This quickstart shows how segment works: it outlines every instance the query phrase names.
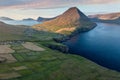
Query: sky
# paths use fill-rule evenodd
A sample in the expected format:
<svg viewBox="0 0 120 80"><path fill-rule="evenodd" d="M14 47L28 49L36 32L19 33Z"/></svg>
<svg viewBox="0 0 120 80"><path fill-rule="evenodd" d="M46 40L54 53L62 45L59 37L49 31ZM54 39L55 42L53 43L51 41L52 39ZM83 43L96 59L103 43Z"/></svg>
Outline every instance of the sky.
<svg viewBox="0 0 120 80"><path fill-rule="evenodd" d="M116 12L120 12L120 0L0 0L0 16L10 17L11 18L21 20L19 19L27 18L31 18L36 19L40 16L41 17L53 17L57 16L61 14L69 8L71 7L75 7L75 6L77 7L83 12L87 15L98 14L111 13Z"/></svg>

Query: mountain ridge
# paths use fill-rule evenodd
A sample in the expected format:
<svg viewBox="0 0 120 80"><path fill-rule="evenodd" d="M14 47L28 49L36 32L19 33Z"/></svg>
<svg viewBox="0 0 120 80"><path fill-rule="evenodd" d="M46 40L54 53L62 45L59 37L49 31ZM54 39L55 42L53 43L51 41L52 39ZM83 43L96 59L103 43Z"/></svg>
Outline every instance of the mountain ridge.
<svg viewBox="0 0 120 80"><path fill-rule="evenodd" d="M116 19L120 17L120 12L115 12L117 13L112 13L102 14L90 15L87 17L94 18L98 18L102 20L112 20Z"/></svg>
<svg viewBox="0 0 120 80"><path fill-rule="evenodd" d="M37 20L39 22L43 22L51 20L57 17L50 18L38 17Z"/></svg>
<svg viewBox="0 0 120 80"><path fill-rule="evenodd" d="M120 24L120 12L115 13L103 14L91 15L87 16L93 21L98 22L111 23L116 24Z"/></svg>
<svg viewBox="0 0 120 80"><path fill-rule="evenodd" d="M80 29L77 31L83 31L81 30L86 31L88 31L96 26L96 24L91 21L90 20L85 14L84 16L84 12L83 14L77 7L74 7L70 8L62 14L58 16L54 19L47 21L46 21L41 24L40 24L33 26L34 29L47 31L54 32L58 32L62 34L70 34L78 29ZM59 32L61 28L62 29L64 30L60 32ZM64 28L66 29L63 29Z"/></svg>
<svg viewBox="0 0 120 80"><path fill-rule="evenodd" d="M0 20L14 20L14 19L7 17L0 17Z"/></svg>

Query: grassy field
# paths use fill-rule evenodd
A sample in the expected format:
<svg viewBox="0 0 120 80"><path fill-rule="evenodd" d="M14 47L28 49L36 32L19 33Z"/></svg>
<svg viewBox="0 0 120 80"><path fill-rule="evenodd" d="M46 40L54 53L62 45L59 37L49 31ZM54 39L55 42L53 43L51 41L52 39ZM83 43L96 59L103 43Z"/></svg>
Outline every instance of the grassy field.
<svg viewBox="0 0 120 80"><path fill-rule="evenodd" d="M1 74L5 74L12 73L15 75L17 75L16 78L12 77L8 77L11 78L7 80L119 80L120 78L120 73L118 72L107 69L96 64L80 56L69 54L64 54L58 51L54 50L52 50L40 44L45 44L43 40L42 42L33 42L37 45L45 49L45 51L38 52L29 50L23 47L21 44L17 45L12 45L11 48L15 50L15 52L11 54L17 59L17 62L13 63L1 63L0 66L0 77L1 79ZM19 69L14 69L14 68L18 68ZM13 76L12 74L11 76Z"/></svg>
<svg viewBox="0 0 120 80"><path fill-rule="evenodd" d="M10 54L17 60L16 62L8 63L0 63L0 80L39 80L120 80L120 73L112 70L107 69L96 64L95 63L80 56L67 53L63 53L56 50L53 50L46 47L45 44L59 44L52 41L53 36L54 37L61 37L61 35L56 34L52 33L40 32L36 32L30 37L26 38L26 41L33 41L34 44L44 49L43 51L34 51L27 49L20 44L12 44L10 48L14 50L15 52ZM3 33L1 29L0 30L0 40L5 41L3 40L8 40L21 39L18 35L15 34L13 35L8 32L5 33L5 30ZM8 35L9 36L5 36L7 33ZM6 34L4 35L2 34ZM13 32L14 34L14 31ZM17 37L19 38L16 38Z"/></svg>

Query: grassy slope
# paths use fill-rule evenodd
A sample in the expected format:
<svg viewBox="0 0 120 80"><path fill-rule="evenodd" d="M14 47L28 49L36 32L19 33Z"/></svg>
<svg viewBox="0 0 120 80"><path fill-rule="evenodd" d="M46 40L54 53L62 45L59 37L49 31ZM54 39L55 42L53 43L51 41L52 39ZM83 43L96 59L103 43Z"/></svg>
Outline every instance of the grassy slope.
<svg viewBox="0 0 120 80"><path fill-rule="evenodd" d="M48 48L41 45L47 43L43 41L41 42L34 42L38 45L46 49L46 51L41 52L37 52L31 51L26 49L20 45L12 45L12 49L17 50L15 51L17 52L13 53L13 57L14 55L18 61L19 62L13 63L8 63L10 64L3 63L5 64L0 64L0 68L2 68L2 70L0 70L0 73L12 72L16 72L22 75L23 76L19 78L9 79L12 80L119 80L120 78L120 73L118 72L113 71L102 67L80 56L69 54L64 54L60 52L52 50ZM17 66L25 66L28 68L24 70L22 70L16 71L11 68L15 67Z"/></svg>
<svg viewBox="0 0 120 80"><path fill-rule="evenodd" d="M46 49L46 50L42 52L38 52L32 51L26 49L22 46L20 44L18 45L12 45L12 47L10 47L16 51L16 52L12 54L18 61L19 62L13 63L1 63L0 66L0 73L9 73L16 72L22 75L20 76L22 77L11 79L8 80L119 80L120 78L120 73L115 71L110 70L102 67L80 56L69 54L64 54L60 52L53 50L50 49L40 44L47 44L50 42L51 42L52 37L56 37L57 36L56 34L44 33L38 33L33 35L34 40L38 39L42 41L37 42L33 42L36 44ZM13 67L18 67L21 66L25 66L28 68L24 70L17 70L19 71L13 70ZM49 38L49 39L46 38L50 37ZM53 44L53 41L52 42Z"/></svg>
<svg viewBox="0 0 120 80"><path fill-rule="evenodd" d="M24 35L23 34L26 26L19 26L15 25L17 26L10 25L0 22L0 41L7 40L18 40L22 39Z"/></svg>

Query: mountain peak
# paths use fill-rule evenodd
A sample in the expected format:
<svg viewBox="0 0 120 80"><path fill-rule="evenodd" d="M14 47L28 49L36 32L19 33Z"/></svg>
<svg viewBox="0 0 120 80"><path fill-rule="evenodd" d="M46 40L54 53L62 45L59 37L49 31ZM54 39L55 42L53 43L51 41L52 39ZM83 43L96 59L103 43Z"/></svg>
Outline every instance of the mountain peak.
<svg viewBox="0 0 120 80"><path fill-rule="evenodd" d="M70 8L65 12L62 14L64 17L68 17L70 19L71 18L73 20L77 20L75 19L82 20L88 20L88 17L83 13L76 7L72 7Z"/></svg>
<svg viewBox="0 0 120 80"><path fill-rule="evenodd" d="M72 7L67 10L80 10L76 7Z"/></svg>
<svg viewBox="0 0 120 80"><path fill-rule="evenodd" d="M81 11L76 7L72 7L70 8L65 12L63 13L67 13L68 11L68 13L72 12L76 12L79 13Z"/></svg>
<svg viewBox="0 0 120 80"><path fill-rule="evenodd" d="M70 14L71 13L72 15L74 11L74 13L79 13L80 12L78 8L76 7L72 7L70 8L65 12L63 14L69 13Z"/></svg>
<svg viewBox="0 0 120 80"><path fill-rule="evenodd" d="M87 30L86 31L93 28L95 25L94 23L90 21L88 17L84 14L76 7L72 7L70 8L62 14L58 16L54 19L44 22L41 24L39 24L32 27L39 30L44 30L54 32L61 33L63 34L67 32L68 34L76 30L76 29L80 29L80 31L85 30L83 31Z"/></svg>

